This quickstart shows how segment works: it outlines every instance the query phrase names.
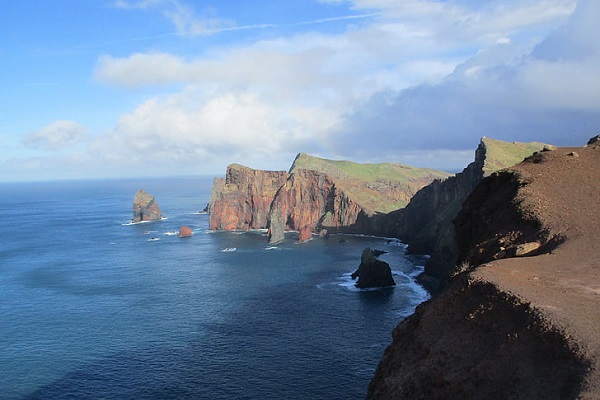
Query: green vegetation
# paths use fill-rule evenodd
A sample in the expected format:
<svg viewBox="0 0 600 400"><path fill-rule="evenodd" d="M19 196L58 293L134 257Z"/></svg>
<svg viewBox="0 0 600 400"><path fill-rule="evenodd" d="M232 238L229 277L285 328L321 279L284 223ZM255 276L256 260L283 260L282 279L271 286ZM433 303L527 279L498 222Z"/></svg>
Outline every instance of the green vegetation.
<svg viewBox="0 0 600 400"><path fill-rule="evenodd" d="M422 168L417 168L395 163L363 164L348 161L324 159L300 153L296 158L291 168L290 173L301 169L318 171L326 174L351 198L370 212L380 212L385 213L405 207L414 193L435 179L444 179L451 175L445 172Z"/></svg>
<svg viewBox="0 0 600 400"><path fill-rule="evenodd" d="M482 140L486 150L486 158L484 166L484 173L486 176L498 170L518 164L525 158L537 151L541 151L547 145L543 143L537 142L524 143L520 142L506 142L488 138L483 138Z"/></svg>
<svg viewBox="0 0 600 400"><path fill-rule="evenodd" d="M400 183L406 183L412 180L417 180L426 177L446 178L452 174L425 168L417 168L397 163L362 164L343 160L332 160L324 159L308 155L304 153L300 153L296 158L289 172L299 169L308 169L323 172L334 178L354 178L366 181L395 182Z"/></svg>

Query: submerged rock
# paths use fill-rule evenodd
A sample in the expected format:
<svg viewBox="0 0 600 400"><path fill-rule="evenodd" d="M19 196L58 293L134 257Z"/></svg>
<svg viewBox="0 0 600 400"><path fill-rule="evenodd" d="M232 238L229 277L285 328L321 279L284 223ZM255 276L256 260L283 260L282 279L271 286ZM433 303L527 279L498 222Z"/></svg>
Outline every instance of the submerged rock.
<svg viewBox="0 0 600 400"><path fill-rule="evenodd" d="M376 258L373 251L368 247L364 249L361 258L361 263L359 267L351 276L352 280L358 278L356 285L359 288L369 288L393 286L395 285L389 264Z"/></svg>
<svg viewBox="0 0 600 400"><path fill-rule="evenodd" d="M133 223L137 222L158 220L162 220L162 213L157 202L155 200L154 196L146 192L141 188L137 193L134 199L133 204Z"/></svg>

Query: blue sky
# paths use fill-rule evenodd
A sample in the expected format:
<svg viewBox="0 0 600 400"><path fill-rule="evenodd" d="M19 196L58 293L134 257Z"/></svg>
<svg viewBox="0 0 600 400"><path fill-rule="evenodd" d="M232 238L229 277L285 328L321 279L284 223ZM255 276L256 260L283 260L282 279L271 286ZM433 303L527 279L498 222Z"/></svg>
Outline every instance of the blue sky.
<svg viewBox="0 0 600 400"><path fill-rule="evenodd" d="M227 165L235 162L262 169L287 169L297 152L360 162L394 162L458 171L471 161L480 138L486 136L509 141L540 141L563 146L580 146L600 131L600 4L594 0L515 0L493 1L360 0L230 1L154 0L59 0L9 2L0 15L0 149L0 181L181 175L222 175Z"/></svg>

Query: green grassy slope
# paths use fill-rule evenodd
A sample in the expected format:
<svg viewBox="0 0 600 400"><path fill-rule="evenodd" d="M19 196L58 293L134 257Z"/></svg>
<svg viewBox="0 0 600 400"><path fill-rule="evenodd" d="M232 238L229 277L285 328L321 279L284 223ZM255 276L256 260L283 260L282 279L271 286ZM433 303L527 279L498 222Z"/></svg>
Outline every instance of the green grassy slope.
<svg viewBox="0 0 600 400"><path fill-rule="evenodd" d="M507 142L483 137L482 141L486 149L486 159L484 165L484 173L486 176L498 170L518 164L525 158L533 154L534 152L542 150L546 144L538 142L530 142L526 143L520 142Z"/></svg>
<svg viewBox="0 0 600 400"><path fill-rule="evenodd" d="M300 169L314 170L327 174L342 189L358 203L362 206L371 211L386 213L404 207L408 202L414 193L434 179L443 179L451 175L446 172L423 168L417 168L395 163L362 164L343 160L331 160L315 157L304 153L299 153L290 169L290 173ZM399 196L398 192L404 193Z"/></svg>

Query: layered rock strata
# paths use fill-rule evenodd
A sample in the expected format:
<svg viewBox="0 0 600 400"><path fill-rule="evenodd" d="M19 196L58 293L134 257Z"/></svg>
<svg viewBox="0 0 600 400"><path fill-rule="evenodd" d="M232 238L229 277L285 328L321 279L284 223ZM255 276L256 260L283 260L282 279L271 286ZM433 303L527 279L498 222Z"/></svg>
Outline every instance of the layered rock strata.
<svg viewBox="0 0 600 400"><path fill-rule="evenodd" d="M486 177L469 196L455 221L458 247L457 260L461 267L437 296L418 307L416 313L404 321L394 330L392 343L386 350L369 388L368 399L436 399L459 398L514 399L600 399L600 317L597 308L600 297L600 256L597 250L597 234L600 230L600 143L593 143L583 148L562 148L533 155L517 166Z"/></svg>
<svg viewBox="0 0 600 400"><path fill-rule="evenodd" d="M155 197L141 189L136 193L134 198L133 205L133 217L132 221L135 223L145 221L162 220L162 212L159 207L158 203L155 201Z"/></svg>

